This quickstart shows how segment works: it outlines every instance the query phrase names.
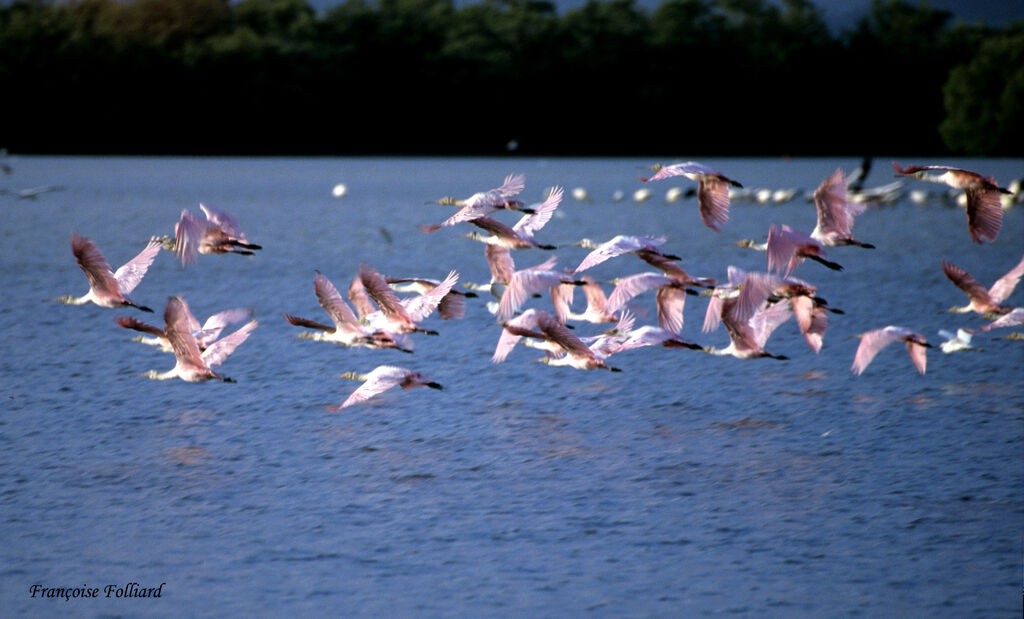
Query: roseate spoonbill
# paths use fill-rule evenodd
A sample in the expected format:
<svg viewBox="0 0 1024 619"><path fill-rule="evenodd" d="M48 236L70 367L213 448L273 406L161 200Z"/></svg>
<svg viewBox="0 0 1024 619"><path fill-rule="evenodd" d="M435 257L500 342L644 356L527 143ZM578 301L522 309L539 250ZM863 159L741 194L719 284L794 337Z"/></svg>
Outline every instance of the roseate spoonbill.
<svg viewBox="0 0 1024 619"><path fill-rule="evenodd" d="M314 291L320 305L332 320L333 327L325 324L287 314L282 315L288 324L315 330L311 333L303 332L299 337L355 347L366 347L376 349L394 349L411 353L411 343L404 338L381 329L370 328L362 324L329 279L317 270L314 279Z"/></svg>
<svg viewBox="0 0 1024 619"><path fill-rule="evenodd" d="M606 354L597 346L589 347L556 317L544 311L536 310L530 320L535 326L531 328L509 328L508 324L504 325L503 337L506 332L511 332L513 336L532 338L545 342L555 349L561 349L562 355L555 354L544 357L540 361L550 365L567 366L582 370L603 369L614 371L621 371L610 366L605 362ZM497 348L494 355L500 355ZM499 346L503 346L500 339Z"/></svg>
<svg viewBox="0 0 1024 619"><path fill-rule="evenodd" d="M792 315L791 309L785 304L778 303L767 306L760 300L754 308L746 308L741 301L743 287L750 286L747 274L741 270L729 267L729 285L716 287L712 292L703 327L704 333L716 329L719 323L725 324L731 343L725 348L704 347L703 351L720 356L730 355L740 359L748 359L766 357L783 360L789 357L772 354L764 349L764 345L774 330Z"/></svg>
<svg viewBox="0 0 1024 619"><path fill-rule="evenodd" d="M970 274L955 265L945 261L940 262L944 274L951 282L964 292L970 301L968 305L951 308L947 311L954 313L966 313L975 312L982 315L1005 314L1011 309L1001 303L1010 296L1024 274L1024 256L1021 261L1008 272L998 279L988 290Z"/></svg>
<svg viewBox="0 0 1024 619"><path fill-rule="evenodd" d="M866 205L852 202L847 199L847 186L842 170L837 169L819 185L813 194L817 217L817 223L810 236L825 246L855 245L864 248L875 248L872 244L862 242L852 236L854 218L865 211Z"/></svg>
<svg viewBox="0 0 1024 619"><path fill-rule="evenodd" d="M438 204L461 206L457 212L440 224L428 226L420 226L421 231L427 233L435 231L441 227L451 226L463 222L487 215L501 209L521 210L523 212L532 212L532 209L522 209L522 201L512 200L525 188L525 176L521 174L509 174L501 186L484 192L479 192L463 200L451 198L443 198L437 201Z"/></svg>
<svg viewBox="0 0 1024 619"><path fill-rule="evenodd" d="M851 370L856 375L861 375L880 350L892 343L899 341L905 342L908 354L912 363L920 374L924 374L926 370L926 349L931 346L922 335L908 328L890 325L882 328L866 332L858 336L861 340L855 355Z"/></svg>
<svg viewBox="0 0 1024 619"><path fill-rule="evenodd" d="M531 308L526 310L521 314L507 321L502 324L502 331L491 358L491 362L496 364L504 362L516 344L522 340L525 335L534 335L538 324L538 316L544 312L539 309ZM554 356L561 356L565 354L562 347L550 340L533 337L528 339L524 343L533 347L543 350L548 354Z"/></svg>
<svg viewBox="0 0 1024 619"><path fill-rule="evenodd" d="M447 294L442 297L437 307L438 314L443 320L460 319L466 314L465 298L474 298L478 295L474 292L465 292L452 288ZM412 292L420 295L427 294L443 282L439 280L426 278L397 278L389 276L384 278L395 292Z"/></svg>
<svg viewBox="0 0 1024 619"><path fill-rule="evenodd" d="M559 320L565 322L569 312L569 296L566 288L561 284L582 285L586 283L568 274L553 270L557 259L554 255L547 260L540 264L514 272L499 301L497 315L498 321L506 321L514 315L529 297L547 288L549 290L554 308Z"/></svg>
<svg viewBox="0 0 1024 619"><path fill-rule="evenodd" d="M843 270L842 266L825 258L826 254L819 241L803 232L784 224L779 225L773 224L769 229L766 248L767 269L787 276L806 258L817 262L833 270Z"/></svg>
<svg viewBox="0 0 1024 619"><path fill-rule="evenodd" d="M437 336L437 331L428 330L420 326L421 322L436 310L441 301L451 290L458 280L459 274L454 270L439 284L426 293L406 299L400 299L390 287L385 278L366 262L359 264L359 279L368 297L378 306L379 310L363 317L364 321L376 328L391 333L403 334L417 332Z"/></svg>
<svg viewBox="0 0 1024 619"><path fill-rule="evenodd" d="M161 240L152 237L145 248L136 256L113 272L103 255L91 240L72 233L70 239L70 246L77 263L87 278L90 288L86 294L80 297L62 296L54 300L71 305L80 305L91 302L102 307L114 308L129 306L148 312L154 312L150 308L137 305L127 297L139 284L161 248Z"/></svg>
<svg viewBox="0 0 1024 619"><path fill-rule="evenodd" d="M546 199L539 205L533 209L533 213L524 215L514 226L510 227L503 223L492 218L484 216L472 219L470 223L488 232L487 236L477 233L469 233L468 237L485 243L499 245L512 249L538 248L548 250L556 250L557 246L541 244L535 240L534 234L548 223L562 199L563 191L561 187L555 186L550 189Z"/></svg>
<svg viewBox="0 0 1024 619"><path fill-rule="evenodd" d="M386 365L379 365L368 374L360 374L353 372L347 372L340 377L364 382L340 405L335 407L327 407L327 411L334 412L339 410L367 400L397 385L406 390L418 386L423 386L439 390L443 389L442 385L429 379L422 374L405 368Z"/></svg>
<svg viewBox="0 0 1024 619"><path fill-rule="evenodd" d="M618 235L607 241L599 244L587 238L582 239L574 244L584 248L592 250L581 262L572 273L578 273L593 267L609 259L628 253L638 253L643 251L672 260L680 260L678 256L663 253L657 248L667 240L663 237L651 237Z"/></svg>
<svg viewBox="0 0 1024 619"><path fill-rule="evenodd" d="M676 176L682 176L698 182L697 194L700 217L705 226L717 232L720 225L724 225L728 219L729 197L729 186L742 188L741 184L725 176L712 168L696 162L687 162L664 166L651 166L656 173L649 178L639 178L643 182L648 182Z"/></svg>
<svg viewBox="0 0 1024 619"><path fill-rule="evenodd" d="M200 207L207 220L202 221L187 209L183 209L178 222L175 227L175 237L164 239L164 247L173 250L185 267L195 263L199 254L210 254L233 253L252 256L254 250L263 249L260 245L250 243L240 228L236 219L224 212L200 203Z"/></svg>
<svg viewBox="0 0 1024 619"><path fill-rule="evenodd" d="M629 332L628 337L613 351L617 353L647 346L660 345L665 348L686 348L694 350L703 350L702 346L679 337L676 333L657 327L646 325Z"/></svg>
<svg viewBox="0 0 1024 619"><path fill-rule="evenodd" d="M186 302L182 298L190 330L196 340L200 350L204 350L217 340L228 326L247 320L252 317L252 310L245 308L236 308L222 311L212 315L201 325L191 312ZM140 321L132 317L120 316L115 318L115 323L124 328L139 331L148 335L137 336L134 340L143 344L160 347L163 352L173 352L170 342L163 329Z"/></svg>
<svg viewBox="0 0 1024 619"><path fill-rule="evenodd" d="M618 318L606 309L607 297L600 285L588 274L579 279L584 283L579 286L583 291L587 303L585 310L581 313L576 313L570 310L566 315L566 320L583 321L593 323L600 323L617 322ZM572 284L567 284L568 301L571 307L576 286Z"/></svg>
<svg viewBox="0 0 1024 619"><path fill-rule="evenodd" d="M171 370L161 373L154 370L143 374L148 378L163 380L178 378L188 382L203 382L214 379L226 382L236 382L217 373L212 370L222 363L243 342L258 325L258 321L252 320L236 331L216 341L204 351L200 352L197 341L191 330L188 317L188 312L182 297L171 297L167 303L164 313L164 331L172 347L177 362Z"/></svg>
<svg viewBox="0 0 1024 619"><path fill-rule="evenodd" d="M978 173L948 166L934 165L912 165L902 168L893 160L892 165L897 175L913 177L925 181L944 184L965 192L968 230L972 241L980 244L984 241L994 242L1001 228L1002 214L1000 194L1012 194L1009 190L998 186L993 177L984 177ZM937 171L939 174L930 174L929 171Z"/></svg>

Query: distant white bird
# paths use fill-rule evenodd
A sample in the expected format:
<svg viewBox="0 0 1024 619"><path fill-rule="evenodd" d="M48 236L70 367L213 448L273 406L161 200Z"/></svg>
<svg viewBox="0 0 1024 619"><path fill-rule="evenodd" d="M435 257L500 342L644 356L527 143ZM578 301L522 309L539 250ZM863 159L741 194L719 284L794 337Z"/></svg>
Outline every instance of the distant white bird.
<svg viewBox="0 0 1024 619"><path fill-rule="evenodd" d="M315 272L314 291L320 305L331 319L333 326L287 314L282 316L289 324L314 330L311 335L301 334L309 339L340 344L345 346L362 347L377 349L395 349L405 352L412 352L411 343L404 337L361 324L354 312L346 303L330 280L319 271Z"/></svg>
<svg viewBox="0 0 1024 619"><path fill-rule="evenodd" d="M741 184L725 176L716 170L702 164L694 162L686 162L665 166L651 166L657 172L649 178L640 177L642 182L648 182L676 176L682 176L698 182L697 194L700 216L705 226L717 232L720 226L725 224L728 219L729 197L729 186L742 188Z"/></svg>
<svg viewBox="0 0 1024 619"><path fill-rule="evenodd" d="M817 217L817 223L810 236L824 246L856 245L865 248L875 248L872 244L862 242L851 236L855 217L864 212L866 205L861 203L853 203L847 199L847 184L841 169L837 169L819 185L813 194Z"/></svg>
<svg viewBox="0 0 1024 619"><path fill-rule="evenodd" d="M897 175L908 176L925 181L944 184L955 189L963 190L966 197L966 210L968 229L971 240L980 244L985 241L994 242L1001 228L1002 214L1000 194L1013 194L1010 190L998 186L994 178L990 176L984 177L978 173L948 166L934 165L912 165L902 168L893 160L892 165ZM939 174L929 174L936 170Z"/></svg>
<svg viewBox="0 0 1024 619"><path fill-rule="evenodd" d="M137 305L127 297L138 285L159 252L161 247L161 240L153 238L139 254L113 272L103 255L91 240L72 232L70 242L71 250L79 266L87 278L90 288L86 294L80 297L62 296L54 300L71 305L80 305L91 302L102 307L114 308L126 306L135 307L143 311L152 312L150 308Z"/></svg>
<svg viewBox="0 0 1024 619"><path fill-rule="evenodd" d="M1024 274L1024 256L1021 261L1014 267L995 282L988 290L970 274L953 264L945 261L940 262L943 272L949 280L966 294L970 302L965 306L951 308L947 311L954 313L966 313L975 312L983 315L1004 314L1010 311L1010 307L1000 304L1010 296Z"/></svg>
<svg viewBox="0 0 1024 619"><path fill-rule="evenodd" d="M213 379L225 382L236 382L217 373L212 370L218 366L243 342L258 325L258 321L252 320L236 331L216 341L201 353L196 338L192 333L189 321L189 313L181 297L171 297L167 303L164 313L164 331L172 347L176 360L175 366L167 372L150 371L144 375L150 378L160 380L179 378L188 382L203 382Z"/></svg>
<svg viewBox="0 0 1024 619"><path fill-rule="evenodd" d="M964 350L977 351L982 350L971 346L973 334L966 329L960 328L954 333L944 329L937 331L940 336L946 338L940 345L940 349L947 354Z"/></svg>
<svg viewBox="0 0 1024 619"><path fill-rule="evenodd" d="M20 199L34 199L45 193L65 190L65 186L55 185L42 185L15 190L7 189L0 189L0 193L12 195Z"/></svg>
<svg viewBox="0 0 1024 619"><path fill-rule="evenodd" d="M328 411L335 412L339 410L367 400L393 387L398 386L405 390L420 386L441 390L442 386L417 372L396 366L380 365L375 368L368 374L358 374L354 372L346 372L342 377L354 380L364 381L340 406L326 408Z"/></svg>
<svg viewBox="0 0 1024 619"><path fill-rule="evenodd" d="M195 263L199 254L211 254L234 253L252 256L254 250L263 249L260 245L250 243L233 216L200 203L200 207L206 218L204 222L187 209L183 209L178 222L175 227L175 237L164 239L164 247L173 250L185 267Z"/></svg>
<svg viewBox="0 0 1024 619"><path fill-rule="evenodd" d="M855 374L860 376L880 350L892 343L899 341L905 342L910 360L920 374L924 374L926 370L926 349L931 346L922 335L908 328L890 325L885 327L867 332L860 335L861 341L858 347L851 370Z"/></svg>

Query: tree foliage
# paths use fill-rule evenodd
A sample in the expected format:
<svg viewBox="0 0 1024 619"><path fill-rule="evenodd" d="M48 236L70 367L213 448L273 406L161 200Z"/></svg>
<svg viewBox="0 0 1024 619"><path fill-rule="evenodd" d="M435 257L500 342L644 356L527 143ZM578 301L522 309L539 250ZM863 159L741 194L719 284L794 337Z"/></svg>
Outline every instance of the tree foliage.
<svg viewBox="0 0 1024 619"><path fill-rule="evenodd" d="M21 0L0 8L0 79L5 85L3 146L18 152L173 153L403 153L446 154L499 153L514 139L525 153L592 155L680 153L711 155L922 153L1013 154L1013 136L1021 135L1024 82L1024 25L998 29L952 22L949 13L900 0L874 0L869 14L850 29L833 35L810 0L665 0L650 13L631 0L592 0L560 15L548 0L480 0L457 7L453 0L345 0L320 15L303 0Z"/></svg>

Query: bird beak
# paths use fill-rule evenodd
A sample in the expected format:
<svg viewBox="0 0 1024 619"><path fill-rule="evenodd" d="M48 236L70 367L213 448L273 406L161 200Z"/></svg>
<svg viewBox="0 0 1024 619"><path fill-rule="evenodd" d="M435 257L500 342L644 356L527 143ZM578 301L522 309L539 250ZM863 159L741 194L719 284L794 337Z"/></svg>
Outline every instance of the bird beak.
<svg viewBox="0 0 1024 619"><path fill-rule="evenodd" d="M429 382L424 385L426 386L435 389L439 390L443 390L443 386L438 383L434 382Z"/></svg>

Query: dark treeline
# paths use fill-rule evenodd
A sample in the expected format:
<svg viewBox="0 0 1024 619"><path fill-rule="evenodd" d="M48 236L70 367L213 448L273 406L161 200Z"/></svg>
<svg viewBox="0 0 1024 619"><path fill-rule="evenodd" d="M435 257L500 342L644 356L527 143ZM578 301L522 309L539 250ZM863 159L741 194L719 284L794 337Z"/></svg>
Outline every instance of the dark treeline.
<svg viewBox="0 0 1024 619"><path fill-rule="evenodd" d="M955 22L947 12L894 0L875 0L867 17L835 35L809 0L783 0L781 9L764 0L666 0L652 12L638 8L632 0L595 0L561 15L545 0L486 0L456 9L452 0L349 0L319 15L303 0L77 0L69 2L18 2L0 9L0 81L4 86L1 145L14 152L214 154L500 154L513 139L523 154L813 155L895 153L987 155L1019 155L1024 101L1024 23L998 28Z"/></svg>

